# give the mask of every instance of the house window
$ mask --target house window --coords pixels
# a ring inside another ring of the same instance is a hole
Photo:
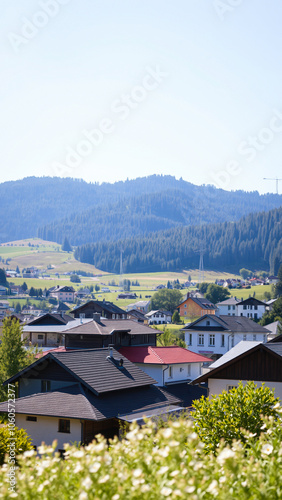
[[[243,336],[243,341],[246,341],[247,340],[247,336],[245,333]]]
[[[232,306],[233,310],[235,310],[235,305]]]
[[[254,307],[254,310],[257,310],[258,308],[256,304]]]
[[[215,334],[210,334],[209,337],[209,346],[215,346]]]
[[[210,326],[210,321],[208,321],[210,320],[206,321],[206,326]]]
[[[50,392],[51,390],[51,381],[49,380],[41,380],[41,392]]]
[[[243,305],[243,309],[246,310],[247,308],[247,306],[245,305]]]
[[[190,332],[188,335],[188,345],[191,346],[192,346],[192,335]]]
[[[172,370],[172,366],[169,366],[168,373],[168,378],[172,378],[173,377]]]
[[[26,421],[30,421],[35,422],[37,421],[37,417],[35,416],[27,416],[26,419]]]
[[[189,363],[187,366],[187,372],[188,378],[191,374],[191,366]]]
[[[230,304],[229,306],[228,304],[228,310],[232,309],[231,308]]]
[[[232,335],[231,338],[231,346],[233,349],[234,345],[234,335]]]
[[[203,346],[204,344],[204,334],[198,334],[198,345],[199,345]]]
[[[256,334],[253,334],[253,341],[256,341]]]
[[[266,342],[266,335],[264,333],[263,338],[263,342]]]
[[[115,319],[115,314],[112,314],[112,319]]]
[[[225,336],[223,333],[221,336],[221,347],[224,347],[225,345]]]
[[[254,319],[257,319],[258,317],[257,313],[254,313]]]
[[[187,308],[187,304],[185,304],[184,307]]]
[[[43,340],[44,338],[45,337],[41,334],[38,334],[38,340]]]
[[[187,311],[185,311],[184,313],[185,317],[187,315]]]
[[[59,419],[59,421],[58,432],[65,433],[70,433],[70,420],[64,419]]]

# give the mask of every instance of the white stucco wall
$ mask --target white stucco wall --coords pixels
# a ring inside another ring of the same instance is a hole
[[[208,379],[209,395],[216,395],[220,394],[224,390],[228,390],[228,386],[238,386],[240,380],[228,379]],[[279,397],[282,402],[282,382],[265,382],[265,385],[271,389],[275,389],[275,397]],[[254,381],[259,387],[262,385],[262,381]],[[244,386],[248,381],[242,381]]]
[[[243,315],[242,316],[250,318],[255,318],[256,316],[259,320],[261,318],[265,311],[266,306],[262,305],[258,305],[256,310],[254,306],[247,305],[245,310],[243,307],[243,305],[237,305],[237,313],[235,313],[239,316]],[[257,316],[254,315],[256,314]]]
[[[57,449],[63,449],[64,443],[75,442],[81,441],[81,425],[80,420],[70,419],[70,433],[62,433],[58,432],[59,419],[56,417],[51,417],[37,416],[37,421],[35,422],[26,421],[26,415],[22,415],[16,414],[16,426],[25,429],[30,437],[31,436],[33,442],[32,444],[38,447],[43,442],[49,445],[56,439],[58,441],[57,445]]]
[[[252,341],[257,340],[255,341],[266,342],[267,340],[267,335],[262,333],[258,333],[254,334],[253,332],[244,334],[240,333],[234,335],[234,341],[232,341],[232,337],[230,333],[218,332],[207,332],[203,331],[199,332],[190,330],[189,332],[185,332],[185,341],[188,349],[196,353],[209,356],[212,354],[223,354],[225,353],[241,341],[245,340]],[[210,347],[209,337],[210,333],[215,334],[215,345]],[[204,334],[204,344],[199,346],[198,342],[198,334]],[[190,339],[188,334],[192,334],[192,344],[189,343]],[[222,335],[224,335],[224,345],[222,345]]]
[[[157,381],[157,385],[163,386],[163,381],[164,379],[164,384],[169,383],[184,381],[188,379],[192,380],[198,377],[202,372],[202,363],[196,363],[174,364],[170,365],[171,367],[171,378],[169,375],[169,369],[165,369],[167,365],[139,364],[135,364],[140,368],[146,373]],[[190,369],[189,371],[188,365],[190,365]]]

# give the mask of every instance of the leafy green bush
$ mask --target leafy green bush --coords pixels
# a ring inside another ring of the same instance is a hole
[[[25,430],[14,427],[12,430],[13,434],[11,435],[8,425],[4,425],[6,426],[0,427],[0,462],[1,466],[4,462],[5,456],[10,454],[11,459],[15,456],[28,450],[32,450],[33,448],[31,441],[31,439],[27,434]],[[11,454],[9,453],[11,450]]]
[[[19,459],[20,466],[16,473],[14,490],[9,488],[9,466],[5,464],[0,470],[0,498],[7,500],[16,495],[22,500],[52,499],[69,500],[152,500],[175,499],[203,500],[216,498],[218,500],[276,500],[282,497],[281,477],[282,471],[282,431],[281,420],[275,421],[273,417],[265,417],[261,427],[263,431],[257,440],[247,430],[244,437],[249,443],[249,448],[244,448],[241,442],[235,441],[231,447],[220,444],[217,456],[203,453],[204,446],[194,431],[193,422],[186,420],[172,422],[169,427],[155,431],[154,424],[149,422],[143,429],[133,424],[123,441],[113,440],[109,447],[103,436],[98,436],[96,441],[82,449],[66,446],[65,460],[60,459],[58,453],[54,455],[52,447],[43,446],[38,449],[43,458],[38,458],[33,450],[27,451]],[[282,408],[277,408],[278,413],[282,413]]]
[[[224,391],[219,395],[208,398],[203,396],[198,400],[194,400],[193,405],[195,411],[193,415],[195,422],[196,430],[204,444],[207,451],[216,451],[221,440],[230,445],[234,439],[241,440],[244,444],[245,440],[245,430],[247,430],[256,436],[259,436],[262,423],[262,415],[267,416],[276,416],[277,414],[275,407],[280,398],[275,398],[273,391],[264,385],[258,387],[250,380],[244,387],[241,381],[237,387],[228,392]]]

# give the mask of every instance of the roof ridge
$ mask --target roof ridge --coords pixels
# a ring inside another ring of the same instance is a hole
[[[163,359],[159,356],[157,352],[155,352],[152,346],[149,346],[149,350],[151,350],[154,355],[163,363],[165,364]]]

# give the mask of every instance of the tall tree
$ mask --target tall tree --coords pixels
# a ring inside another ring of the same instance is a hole
[[[150,310],[160,309],[169,311],[173,313],[176,308],[182,300],[182,295],[180,291],[175,289],[171,290],[172,289],[162,289],[155,293],[151,300]]]
[[[72,250],[72,248],[67,237],[65,236],[63,243],[61,249],[62,247],[62,251],[71,252]]]
[[[5,318],[3,324],[2,342],[0,346],[0,395],[2,400],[6,398],[6,388],[3,388],[3,382],[7,379],[14,375],[24,367],[27,363],[27,351],[24,347],[24,343],[21,339],[22,329],[19,322],[15,319]]]
[[[228,289],[218,285],[212,283],[208,285],[207,291],[205,295],[205,297],[209,300],[214,304],[223,301],[229,297],[230,296],[230,292]]]
[[[5,287],[9,287],[9,284],[6,277],[6,273],[4,269],[0,269],[0,285]]]
[[[279,280],[277,284],[276,283],[275,292],[276,296],[278,296],[278,297],[282,295],[282,264],[280,264],[278,272],[278,280]]]

